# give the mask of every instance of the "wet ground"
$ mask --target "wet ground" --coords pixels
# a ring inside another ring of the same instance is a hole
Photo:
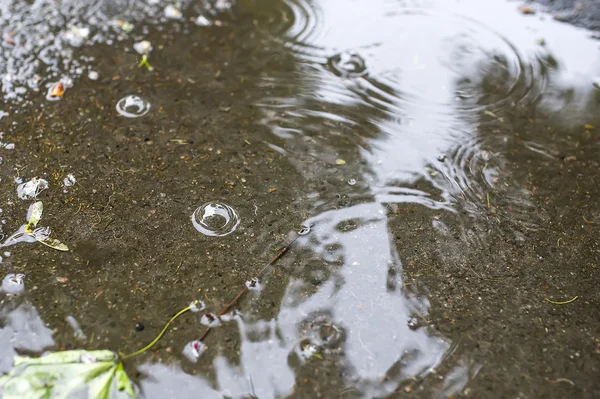
[[[23,273],[25,290],[19,295],[1,294],[0,372],[9,372],[15,353],[30,354],[73,348],[133,351],[150,342],[170,317],[197,297],[216,313],[305,225],[314,225],[260,281],[261,291],[250,291],[236,305],[242,315],[222,324],[204,340],[208,350],[197,360],[184,356],[184,347],[205,331],[197,314],[183,315],[153,350],[125,363],[143,398],[401,397],[552,398],[600,396],[599,236],[600,154],[600,45],[592,32],[556,21],[546,13],[524,14],[517,3],[506,2],[316,1],[249,0],[230,5],[224,2],[184,4],[182,19],[164,19],[164,3],[65,3],[61,9],[40,1],[36,12],[15,11],[21,3],[3,2],[3,104],[0,198],[5,239],[23,224],[33,199],[19,199],[16,186],[39,176],[50,185],[36,197],[44,203],[43,225],[71,249],[63,253],[34,242],[2,247],[4,274]],[[45,85],[72,76],[73,84],[59,101],[47,101]],[[137,66],[141,58],[132,48],[141,39],[152,43],[148,59],[154,70]],[[232,208],[209,206],[204,219],[192,224],[193,211],[205,203],[220,203]],[[132,119],[117,111],[118,101],[130,95],[128,112],[141,115]],[[74,26],[91,28],[81,44]],[[132,31],[123,27],[123,20],[135,25]]]

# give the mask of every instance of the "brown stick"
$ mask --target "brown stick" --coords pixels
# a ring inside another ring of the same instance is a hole
[[[280,250],[274,258],[260,270],[258,274],[253,279],[257,279],[261,277],[266,271],[270,267],[286,253],[293,244],[297,241],[300,236],[305,234],[298,234],[293,240]],[[229,303],[217,314],[217,318],[222,316],[233,306],[238,302],[245,292],[246,293],[248,290],[248,286],[244,286],[244,287],[233,300]],[[198,340],[203,342],[210,332],[211,328],[209,326],[201,336]],[[303,229],[301,232],[305,230]]]

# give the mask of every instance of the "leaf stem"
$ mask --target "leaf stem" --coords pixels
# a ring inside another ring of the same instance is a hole
[[[156,337],[153,341],[141,349],[137,351],[127,355],[120,354],[121,360],[125,360],[142,354],[147,351],[152,347],[160,340],[167,330],[170,325],[180,316],[190,310],[192,309],[189,306],[181,310],[170,319],[166,324],[162,330]]]

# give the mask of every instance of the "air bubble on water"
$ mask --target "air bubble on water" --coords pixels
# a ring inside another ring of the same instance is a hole
[[[182,354],[190,361],[195,363],[202,355],[207,350],[207,346],[203,342],[198,340],[193,340],[195,341],[188,342],[184,347]]]
[[[351,179],[348,179],[347,183],[349,184],[347,185],[354,186],[356,184],[356,180],[354,178],[350,178]]]
[[[355,78],[363,76],[367,74],[367,68],[364,59],[357,53],[353,51],[346,51],[335,54],[328,59],[328,65],[336,75],[346,78]]]
[[[93,81],[94,81],[98,80],[99,76],[99,73],[96,71],[89,71],[88,74],[88,78]]]
[[[214,313],[210,312],[206,312],[201,318],[200,323],[210,328],[212,328],[217,327],[220,323],[220,319]]]
[[[25,274],[17,273],[18,274],[11,273],[6,276],[3,280],[0,289],[2,292],[13,295],[18,294],[24,291],[24,284]]]
[[[151,106],[149,102],[136,95],[128,95],[118,101],[116,105],[116,109],[119,114],[128,118],[136,118],[141,117],[145,115],[149,112]]]
[[[20,199],[28,199],[37,197],[41,192],[49,187],[48,182],[44,179],[35,177],[28,182],[19,184],[17,188],[17,194]]]
[[[196,209],[192,215],[191,218],[193,225],[199,232],[208,236],[215,236],[219,237],[227,235],[236,230],[240,222],[240,218],[236,211],[231,207],[225,204],[216,202],[210,202],[204,204]]]
[[[247,289],[251,291],[259,291],[261,290],[261,286],[260,282],[258,278],[253,278],[250,280],[246,281],[245,286],[246,284]]]

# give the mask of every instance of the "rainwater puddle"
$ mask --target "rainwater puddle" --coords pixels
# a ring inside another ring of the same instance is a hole
[[[79,349],[135,350],[151,341],[182,304],[196,304],[170,328],[153,350],[125,363],[129,376],[139,370],[140,397],[181,397],[337,397],[370,398],[414,393],[428,398],[467,394],[486,366],[496,371],[511,363],[484,350],[518,345],[509,333],[523,330],[509,325],[518,316],[527,317],[526,329],[539,319],[540,328],[523,336],[546,336],[562,314],[549,323],[544,299],[552,289],[564,296],[570,289],[548,276],[576,263],[580,271],[596,264],[593,259],[578,263],[571,259],[534,276],[553,259],[563,259],[564,242],[576,242],[559,217],[570,202],[541,186],[554,178],[586,183],[585,171],[568,175],[596,136],[600,47],[585,30],[562,24],[543,14],[523,14],[516,3],[497,0],[487,2],[298,0],[219,2],[156,2],[40,3],[32,14],[19,1],[0,5],[5,36],[0,61],[4,97],[7,103],[44,99],[46,85],[68,78],[74,82],[59,103],[44,102],[38,118],[10,126],[15,110],[9,108],[0,128],[16,146],[0,154],[8,164],[0,178],[11,182],[24,167],[28,176],[42,176],[6,190],[8,230],[22,225],[22,213],[31,200],[51,202],[47,219],[72,252],[48,255],[47,247],[18,245],[4,261],[5,272],[0,293],[0,332],[10,344],[0,350],[0,371],[9,372],[13,355],[70,348],[75,336]],[[582,205],[576,228],[594,228],[600,214]],[[34,242],[23,225],[13,241]],[[531,373],[541,383],[564,376]],[[532,237],[552,236],[552,244],[539,245]],[[123,125],[124,118],[139,118],[140,125]],[[211,198],[189,215],[198,198]],[[148,93],[152,106],[142,97],[126,93]],[[574,189],[583,205],[591,199]],[[147,55],[152,68],[138,62]]]

